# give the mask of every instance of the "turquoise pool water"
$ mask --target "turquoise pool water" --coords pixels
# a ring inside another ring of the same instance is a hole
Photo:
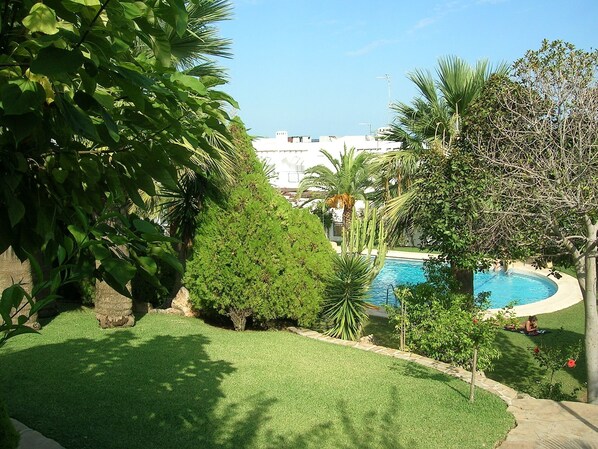
[[[514,301],[519,305],[527,304],[545,299],[556,293],[557,287],[555,283],[545,277],[538,275],[526,274],[510,270],[506,273],[502,271],[491,271],[483,273],[476,273],[474,277],[474,294],[486,291],[491,293],[490,299],[492,308],[501,308]],[[388,288],[389,303],[394,304],[394,296],[391,291],[390,285],[396,286],[402,284],[415,284],[424,282],[423,262],[414,260],[387,258],[384,267],[374,281],[371,290],[371,302],[378,305],[385,305]]]

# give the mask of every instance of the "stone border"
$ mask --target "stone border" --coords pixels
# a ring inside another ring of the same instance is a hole
[[[15,428],[20,433],[20,441],[17,449],[65,449],[54,440],[47,438],[37,431],[33,430],[16,420],[11,418],[11,420]]]
[[[366,351],[380,354],[402,360],[414,362],[418,364],[441,372],[449,376],[462,380],[468,384],[471,380],[471,372],[459,367],[454,366],[416,354],[402,351],[373,344],[364,342],[343,340],[327,336],[315,331],[307,329],[294,327],[288,327],[287,330],[298,335],[321,341],[338,345],[351,347]],[[476,386],[491,393],[496,395],[508,405],[512,405],[513,401],[516,399],[529,396],[524,394],[520,394],[515,390],[498,382],[479,374],[476,378]]]

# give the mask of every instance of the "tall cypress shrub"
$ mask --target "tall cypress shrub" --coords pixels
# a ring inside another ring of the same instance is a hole
[[[210,203],[200,215],[192,257],[188,262],[184,279],[192,300],[199,309],[214,311],[230,317],[236,330],[244,330],[248,316],[260,321],[279,319],[290,319],[307,326],[315,321],[322,304],[326,278],[331,275],[333,250],[325,236],[318,219],[306,210],[294,209],[269,183],[255,154],[250,140],[241,124],[235,123],[232,128],[240,154],[235,181],[224,204]]]

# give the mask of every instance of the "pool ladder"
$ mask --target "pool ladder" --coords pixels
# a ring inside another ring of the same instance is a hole
[[[386,291],[386,306],[390,305],[389,304],[389,289],[391,289],[391,291],[394,297],[394,306],[396,309],[398,302],[398,300],[394,294],[394,289],[397,287],[392,284],[388,284]]]

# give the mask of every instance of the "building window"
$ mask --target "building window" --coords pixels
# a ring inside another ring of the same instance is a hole
[[[342,237],[342,223],[334,223],[333,230],[333,236],[336,237]]]

